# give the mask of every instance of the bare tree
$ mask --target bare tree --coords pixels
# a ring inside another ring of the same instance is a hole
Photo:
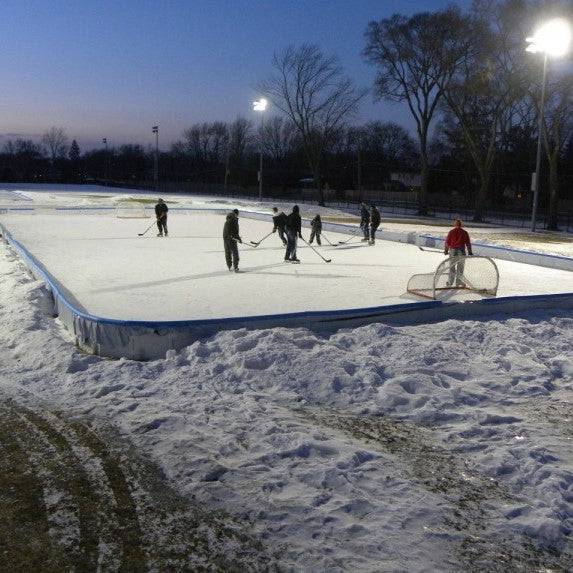
[[[516,12],[508,9],[505,4],[484,0],[474,2],[472,14],[468,20],[469,24],[452,29],[451,45],[460,56],[455,72],[447,83],[439,82],[448,108],[456,119],[479,178],[479,185],[475,199],[474,222],[483,220],[494,162],[504,136],[519,117],[517,104],[525,97],[527,82],[522,63],[523,41],[515,27]]]
[[[454,49],[450,42],[451,31],[463,29],[465,20],[457,8],[450,8],[444,11],[432,13],[421,13],[408,17],[397,14],[387,19],[370,23],[366,32],[366,47],[363,52],[364,57],[378,69],[375,85],[375,93],[378,98],[398,102],[406,102],[411,113],[415,120],[420,150],[421,189],[419,200],[419,214],[427,215],[428,209],[428,187],[429,165],[428,156],[429,130],[444,90],[455,71],[460,60],[458,51]]]
[[[366,90],[358,90],[351,80],[343,76],[343,71],[336,57],[324,55],[316,45],[304,44],[298,47],[290,46],[280,53],[274,55],[272,63],[276,74],[261,84],[261,91],[292,121],[300,135],[307,162],[313,174],[318,193],[319,204],[324,206],[324,195],[321,179],[321,164],[324,154],[334,135],[347,118],[356,110],[359,102],[366,95]]]
[[[212,163],[221,162],[224,156],[226,148],[226,142],[228,138],[228,128],[226,124],[222,122],[218,122],[208,123],[204,123],[194,124],[183,132],[184,141],[183,145],[186,151],[194,161],[202,163]]]
[[[275,161],[284,160],[288,154],[292,151],[296,141],[296,128],[293,123],[280,116],[274,116],[265,122],[263,139],[265,150]]]
[[[68,138],[63,128],[52,127],[42,135],[42,142],[48,149],[50,157],[53,163],[58,158],[66,156],[68,149]]]
[[[241,117],[239,117],[229,125],[229,137],[225,171],[227,180],[233,170],[234,174],[233,179],[241,185],[244,183],[244,171],[243,169],[246,157],[254,141],[253,126],[251,121]]]
[[[543,134],[543,141],[549,167],[549,203],[548,228],[552,230],[558,229],[559,181],[559,161],[565,149],[567,143],[573,135],[573,74],[567,73],[548,84],[546,91],[546,97],[544,109]],[[539,114],[539,102],[538,93],[533,92],[537,109]]]
[[[253,127],[251,121],[241,117],[238,117],[230,126],[229,132],[230,138],[229,144],[230,148],[230,155],[233,161],[237,164],[242,164],[249,147],[253,141]]]
[[[558,227],[559,187],[559,163],[568,142],[573,136],[573,69],[571,61],[555,67],[549,60],[547,64],[549,70],[543,114],[542,140],[549,167],[549,201],[548,228],[555,231]],[[538,1],[519,6],[523,35],[530,33],[539,22],[550,17],[567,17],[570,21],[573,17],[573,8],[570,1],[555,0],[549,4]],[[529,76],[531,80],[529,87],[529,99],[538,117],[540,112],[542,65],[543,58],[529,54],[522,54],[529,65]]]
[[[364,128],[363,148],[366,153],[372,156],[377,156],[381,159],[393,165],[400,163],[411,163],[418,159],[418,155],[415,143],[409,133],[401,126],[392,122],[384,122],[374,121],[366,124]]]

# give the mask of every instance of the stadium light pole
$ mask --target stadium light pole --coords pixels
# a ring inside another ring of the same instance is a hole
[[[108,186],[109,174],[109,158],[108,151],[107,138],[103,138],[102,141],[105,147],[105,173],[106,187]]]
[[[538,117],[538,135],[536,161],[536,167],[532,179],[533,201],[531,223],[531,229],[533,233],[536,229],[537,210],[538,206],[543,131],[544,123],[544,113],[548,56],[562,56],[567,53],[571,39],[571,30],[568,22],[562,19],[555,19],[547,22],[538,29],[533,37],[525,38],[529,45],[525,50],[532,53],[543,53],[543,65],[541,94]]]
[[[154,186],[157,193],[158,190],[158,154],[159,156],[158,145],[159,127],[160,126],[156,125],[152,127],[152,133],[154,133],[156,137],[156,146],[154,160]]]
[[[253,102],[253,110],[261,112],[261,128],[259,142],[259,146],[260,156],[258,177],[259,181],[259,200],[262,200],[263,178],[263,149],[264,127],[264,113],[266,109],[268,103],[266,99],[262,98],[257,101]]]

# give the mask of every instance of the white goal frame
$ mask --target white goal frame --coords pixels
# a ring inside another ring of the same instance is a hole
[[[496,296],[499,285],[499,271],[497,265],[490,257],[478,256],[469,257],[462,255],[447,258],[439,265],[434,273],[415,274],[409,279],[407,287],[407,292],[419,296],[436,300],[437,294],[441,291],[471,291],[486,296]],[[472,264],[471,259],[476,260],[483,260],[490,269],[492,276],[491,284],[485,285],[477,283],[471,279],[465,271],[465,263]],[[447,284],[443,287],[440,280],[447,276],[451,276],[451,268],[461,264],[463,269],[461,275],[460,284]]]
[[[131,203],[129,204],[120,204],[116,206],[115,211],[115,218],[143,219],[151,218],[150,210],[146,208],[145,204],[140,203],[136,204]]]

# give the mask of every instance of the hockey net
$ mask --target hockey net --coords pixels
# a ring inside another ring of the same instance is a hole
[[[486,296],[496,296],[499,284],[499,272],[496,264],[491,258],[479,256],[468,257],[464,256],[454,256],[445,260],[439,265],[434,273],[418,274],[412,276],[408,282],[406,292],[435,300],[441,291],[462,290],[469,291]]]
[[[145,205],[141,204],[131,204],[129,205],[117,205],[115,212],[115,216],[118,218],[150,218],[151,216],[150,212],[145,207]]]

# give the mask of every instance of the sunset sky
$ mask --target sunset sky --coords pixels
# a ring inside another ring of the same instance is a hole
[[[338,55],[347,74],[360,86],[372,87],[374,71],[359,55],[364,45],[364,32],[369,21],[386,17],[396,12],[406,14],[443,7],[452,2],[443,0],[205,0],[3,0],[0,7],[0,145],[11,137],[36,137],[51,126],[60,126],[85,149],[100,145],[103,136],[112,144],[139,143],[145,145],[153,141],[151,125],[160,124],[160,145],[166,149],[191,123],[218,120],[231,121],[238,116],[255,118],[251,103],[258,95],[255,85],[271,73],[271,55],[290,44],[317,43],[325,53]],[[404,107],[374,102],[370,94],[361,106],[356,123],[374,119],[398,121],[407,127],[412,125]]]

